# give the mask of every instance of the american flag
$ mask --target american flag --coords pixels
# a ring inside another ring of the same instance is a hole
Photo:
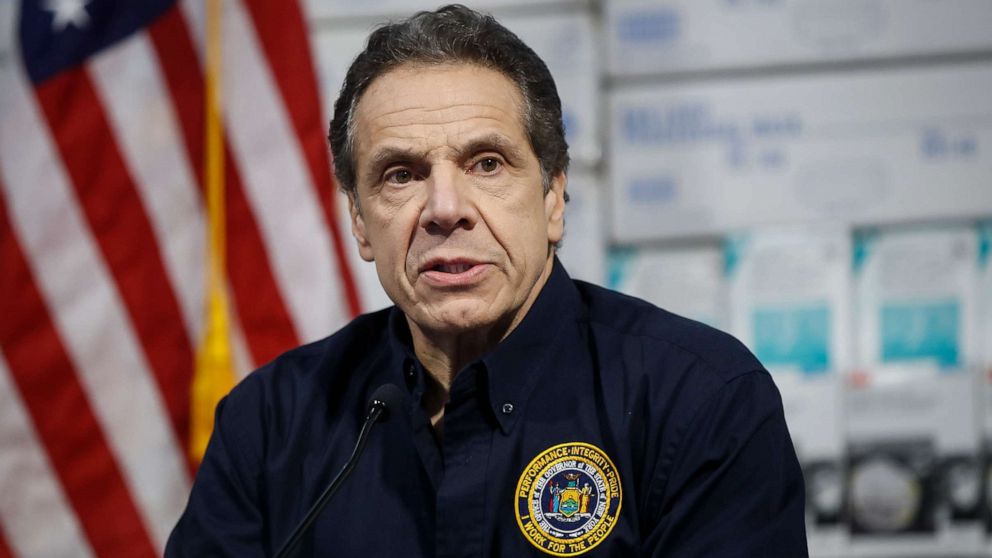
[[[190,389],[194,358],[204,325],[205,269],[204,135],[204,76],[205,8],[202,0],[33,0],[16,7],[13,54],[0,70],[0,467],[0,556],[160,556],[169,532],[184,506],[196,464],[189,456]],[[295,0],[224,0],[222,28],[228,284],[233,317],[232,343],[237,371],[242,375],[288,348],[330,334],[360,310],[331,177],[322,111],[303,12]]]

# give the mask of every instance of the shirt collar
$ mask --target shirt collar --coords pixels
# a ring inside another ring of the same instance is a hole
[[[389,331],[389,343],[393,359],[392,366],[401,372],[406,387],[410,390],[415,402],[419,403],[425,385],[425,380],[422,376],[424,371],[422,366],[415,354],[409,328],[404,314],[397,306],[393,306],[390,313],[388,325]]]
[[[551,358],[552,354],[558,351],[562,343],[568,344],[571,337],[577,335],[573,324],[582,316],[582,306],[578,292],[559,260],[555,257],[553,270],[542,290],[524,318],[512,332],[490,352],[481,358],[488,371],[489,398],[495,417],[504,433],[508,433],[523,413],[534,386],[542,373],[554,364]]]
[[[527,314],[510,335],[478,361],[468,364],[465,368],[482,364],[485,371],[489,402],[495,419],[504,433],[510,432],[518,417],[522,415],[529,397],[540,374],[550,366],[550,357],[559,343],[559,337],[576,331],[565,326],[581,318],[581,303],[578,292],[559,260],[555,257],[552,272]],[[415,402],[419,403],[425,384],[425,371],[414,353],[409,330],[405,317],[398,307],[393,307],[389,322],[389,340],[392,350],[394,367],[401,370]]]

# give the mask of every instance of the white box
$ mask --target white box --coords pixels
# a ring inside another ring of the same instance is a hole
[[[841,374],[851,367],[850,318],[850,236],[843,228],[788,228],[759,230],[736,235],[727,243],[728,279],[731,322],[730,331],[749,347],[772,373],[785,399],[787,419],[801,458],[838,458],[842,453],[844,439],[841,420]]]
[[[970,51],[992,48],[992,3],[985,0],[610,0],[606,5],[606,29],[609,52],[609,70],[616,75],[629,75],[712,69],[826,62]]]
[[[915,219],[962,218],[992,214],[992,190],[989,186],[992,156],[992,65],[956,65],[936,68],[812,75],[799,77],[630,88],[614,92],[610,99],[610,166],[613,208],[612,235],[619,242],[671,237],[714,234],[761,225],[828,221],[847,224],[889,223]]]
[[[672,249],[652,248],[633,248],[615,249],[609,255],[609,287],[629,295],[638,297],[676,314],[725,330],[728,323],[725,287],[723,255],[719,246],[711,245],[689,248]]]
[[[986,393],[984,417],[986,438],[990,441],[990,451],[992,451],[992,220],[979,224],[978,229],[979,262],[978,267],[978,304],[980,309],[978,347],[978,366],[985,380]],[[992,504],[992,476],[990,476],[989,497]]]
[[[589,163],[598,163],[602,153],[600,142],[600,63],[597,37],[591,15],[585,11],[555,15],[499,17],[499,21],[516,34],[541,57],[553,75],[562,105],[562,111],[571,160]]]
[[[842,227],[793,227],[778,229],[762,229],[734,235],[725,243],[732,333],[748,346],[771,373],[782,395],[789,429],[807,478],[808,527],[807,534],[811,553],[815,556],[842,556],[847,543],[847,532],[842,523],[842,473],[845,451],[843,411],[843,382],[852,361],[850,337],[850,233]]]
[[[968,225],[869,232],[859,236],[854,252],[857,310],[857,369],[850,378],[847,433],[853,447],[874,447],[877,455],[870,467],[852,472],[851,510],[883,500],[890,509],[899,502],[909,508],[927,505],[933,532],[926,536],[920,534],[852,536],[852,553],[859,556],[893,555],[908,556],[932,555],[938,552],[978,553],[985,533],[978,517],[955,518],[954,502],[979,495],[980,473],[977,466],[980,443],[978,380],[973,365],[977,350],[977,244],[974,229]],[[916,456],[898,464],[886,454],[886,447],[917,445]],[[911,478],[914,470],[925,470],[925,481]],[[963,478],[950,467],[954,466],[972,478]],[[903,493],[893,488],[904,483]]]
[[[891,373],[900,376],[892,381],[901,382],[908,378],[933,378],[956,374],[977,362],[980,346],[976,333],[979,303],[977,284],[979,244],[973,229],[970,225],[896,229],[882,232],[870,231],[859,236],[856,250],[859,305],[858,323],[860,340],[858,366],[886,381],[885,375]]]
[[[567,191],[571,200],[566,204],[565,217],[565,235],[557,255],[573,279],[578,279],[600,285],[606,284],[606,260],[605,231],[601,201],[605,196],[595,174],[574,170],[568,173]]]
[[[978,342],[980,355],[979,373],[983,378],[983,398],[985,449],[985,509],[987,514],[987,525],[990,535],[988,539],[987,552],[992,556],[992,219],[979,224],[978,229],[979,260],[978,269],[978,286],[979,306],[981,315],[979,319],[979,338]]]

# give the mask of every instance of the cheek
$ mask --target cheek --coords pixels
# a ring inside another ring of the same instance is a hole
[[[375,230],[369,235],[376,254],[376,260],[379,264],[382,271],[392,274],[401,273],[410,250],[410,244],[418,225],[418,216],[416,212],[403,209],[398,211],[383,211],[377,213]]]
[[[540,196],[531,196],[522,202],[513,210],[513,214],[519,219],[521,229],[528,231],[528,235],[533,236],[543,236],[547,225],[547,217],[544,198]]]
[[[518,265],[523,265],[524,261],[534,258],[539,254],[543,255],[547,242],[547,222],[544,215],[543,205],[524,202],[506,206],[497,213],[490,212],[487,219],[487,223],[498,243],[506,250],[511,261],[516,261]]]

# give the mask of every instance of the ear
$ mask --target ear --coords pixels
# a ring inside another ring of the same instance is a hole
[[[364,261],[373,262],[374,258],[371,245],[367,237],[364,220],[356,203],[355,197],[358,193],[351,193],[347,194],[349,211],[351,218],[351,227],[353,236],[357,242],[359,253]]]
[[[567,175],[562,171],[553,177],[551,183],[550,188],[544,198],[547,221],[547,231],[549,243],[556,244],[562,240],[564,228],[565,196],[567,181]]]

